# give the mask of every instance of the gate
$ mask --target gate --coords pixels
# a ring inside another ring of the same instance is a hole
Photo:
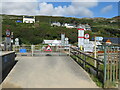
[[[69,55],[69,50],[70,50],[69,46],[50,46],[50,49],[52,49],[47,51],[47,49],[48,45],[22,45],[20,46],[13,46],[13,50],[15,51],[18,56],[62,56]]]
[[[100,49],[104,51],[101,51],[101,53],[104,52],[104,86],[109,88],[116,87],[116,85],[118,85],[120,78],[120,46],[118,45],[107,45],[103,46],[100,46]]]

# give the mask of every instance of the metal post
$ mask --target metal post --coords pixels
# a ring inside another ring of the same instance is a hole
[[[71,49],[70,51],[71,47],[69,45],[69,57],[71,54],[70,55],[71,51]]]
[[[34,45],[31,45],[32,56],[34,56]]]
[[[107,54],[106,49],[106,44],[104,47],[104,86],[106,82],[106,68],[107,62],[106,59],[107,61],[106,54]]]

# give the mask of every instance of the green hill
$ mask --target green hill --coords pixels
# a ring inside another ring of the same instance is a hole
[[[68,38],[70,39],[70,43],[76,43],[77,41],[77,29],[70,29],[63,27],[52,27],[50,26],[51,22],[55,22],[66,23],[79,24],[83,24],[87,23],[91,25],[92,29],[92,31],[87,31],[84,33],[89,33],[91,37],[91,38],[95,36],[94,35],[109,37],[120,37],[120,31],[118,25],[119,21],[115,18],[108,19],[104,18],[77,18],[65,17],[61,17],[43,16],[36,16],[36,23],[34,24],[18,23],[15,21],[20,20],[22,21],[22,16],[6,15],[1,15],[3,19],[2,20],[2,36],[4,40],[5,35],[5,31],[6,29],[10,29],[13,33],[14,31],[14,38],[20,38],[21,43],[28,44],[38,44],[42,43],[43,39],[60,39],[60,35],[61,33],[65,33]]]

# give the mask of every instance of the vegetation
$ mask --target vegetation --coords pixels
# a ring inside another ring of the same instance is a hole
[[[66,23],[70,23],[78,25],[79,24],[83,24],[87,23],[91,25],[92,29],[92,31],[87,31],[84,33],[89,33],[91,37],[90,39],[96,35],[108,37],[120,37],[120,35],[119,31],[120,31],[118,26],[118,22],[119,22],[115,17],[110,19],[100,18],[80,18],[61,17],[43,16],[36,16],[36,23],[32,24],[20,23],[15,22],[18,20],[21,20],[22,22],[22,16],[4,15],[2,15],[3,20],[2,21],[2,34],[3,40],[6,35],[5,34],[6,29],[10,29],[13,33],[14,31],[14,38],[19,38],[21,44],[39,44],[43,42],[43,39],[60,39],[60,37],[61,33],[65,33],[68,38],[69,38],[70,42],[71,43],[73,44],[77,42],[77,29],[70,29],[63,27],[52,27],[50,26],[51,22],[60,22],[61,24]],[[116,21],[111,23],[112,20],[116,20]]]

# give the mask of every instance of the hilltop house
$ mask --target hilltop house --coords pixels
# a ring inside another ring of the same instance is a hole
[[[63,27],[70,28],[75,28],[77,27],[73,24],[70,24],[66,23],[62,25]]]
[[[80,24],[76,27],[79,28],[83,28],[85,30],[91,30],[91,28],[89,24],[84,24],[86,25]]]
[[[23,16],[23,23],[35,23],[35,16]]]
[[[60,22],[54,22],[50,24],[52,25],[50,26],[61,26]]]

